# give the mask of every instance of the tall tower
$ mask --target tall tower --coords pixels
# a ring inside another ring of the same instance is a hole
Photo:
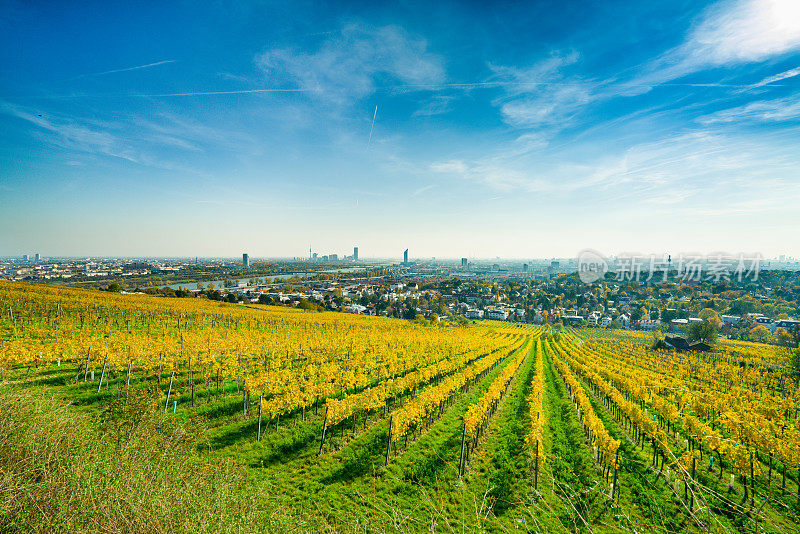
[[[466,257],[462,257],[461,260],[461,265],[463,269],[465,269],[467,268],[468,260]]]
[[[404,264],[408,264],[408,249],[405,249],[404,254],[404,258],[403,262]]]
[[[243,253],[243,266],[244,268],[248,268],[250,267],[249,256],[247,253]]]
[[[359,257],[359,250],[357,246],[354,246],[353,253],[353,259],[354,261],[358,261]]]

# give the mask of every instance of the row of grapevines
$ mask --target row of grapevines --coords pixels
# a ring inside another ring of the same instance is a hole
[[[478,359],[486,356],[491,352],[505,351],[511,344],[510,339],[488,352],[476,351],[438,362],[398,378],[379,383],[360,392],[347,395],[340,399],[331,396],[326,400],[328,425],[335,425],[360,410],[371,410],[380,408],[385,405],[387,400],[417,388],[435,378],[444,376]]]
[[[536,359],[535,372],[526,401],[528,405],[530,418],[530,427],[526,436],[526,445],[532,457],[537,455],[540,463],[544,460],[544,456],[542,432],[544,424],[543,407],[543,400],[545,384],[544,379],[544,367],[543,363],[544,357],[541,340],[537,340],[535,355]]]
[[[498,402],[504,393],[517,371],[528,355],[528,345],[526,344],[504,368],[477,402],[468,409],[464,417],[465,431],[467,436],[475,436],[479,428],[485,423]]]
[[[566,363],[557,356],[554,361],[559,372],[564,379],[569,388],[570,393],[577,404],[584,428],[588,431],[590,438],[598,449],[600,462],[607,466],[612,466],[615,460],[615,456],[620,444],[620,440],[614,440],[608,433],[603,423],[593,410],[590,400]]]
[[[461,372],[452,375],[446,378],[438,384],[429,387],[422,391],[420,395],[406,405],[396,410],[392,414],[393,419],[392,442],[397,441],[419,425],[433,413],[443,402],[451,397],[454,393],[482,375],[496,364],[505,356],[513,353],[520,349],[526,338],[522,338],[510,351],[493,353],[464,368]]]

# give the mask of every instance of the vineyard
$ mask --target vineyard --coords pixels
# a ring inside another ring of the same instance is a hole
[[[423,325],[399,320],[263,306],[119,294],[0,282],[0,493],[0,532],[51,531],[298,531],[760,532],[800,532],[800,390],[782,349],[753,343],[720,341],[712,353],[678,353],[653,350],[650,336],[622,331],[580,330],[487,321],[470,326]],[[60,501],[47,489],[58,482],[76,493]],[[91,453],[108,441],[108,456]],[[141,453],[147,439],[156,444]]]

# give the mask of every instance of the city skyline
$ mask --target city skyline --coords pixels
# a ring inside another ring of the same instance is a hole
[[[4,2],[0,10],[0,65],[11,74],[0,81],[0,255],[17,256],[39,249],[51,256],[170,256],[235,257],[248,249],[254,257],[303,257],[307,245],[345,255],[358,242],[362,257],[392,257],[409,246],[417,257],[535,258],[573,257],[586,247],[612,253],[653,250],[800,255],[795,233],[800,224],[800,4],[789,0],[745,0],[706,2],[676,1],[645,4],[622,2],[546,2],[503,9],[445,1],[432,9],[413,2],[390,8],[376,5],[244,2],[224,11],[214,6],[121,6],[113,12],[90,3],[77,5]]]

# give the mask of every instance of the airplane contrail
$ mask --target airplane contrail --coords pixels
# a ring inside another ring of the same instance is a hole
[[[132,67],[111,70],[97,73],[87,74],[81,75],[76,78],[78,78],[103,75],[130,71],[148,68],[152,67],[176,62],[176,60],[166,60]]]
[[[371,139],[373,132],[375,122],[377,113],[378,106],[376,104],[375,108],[372,121],[370,132],[369,134],[368,147],[369,148],[371,144]]]

